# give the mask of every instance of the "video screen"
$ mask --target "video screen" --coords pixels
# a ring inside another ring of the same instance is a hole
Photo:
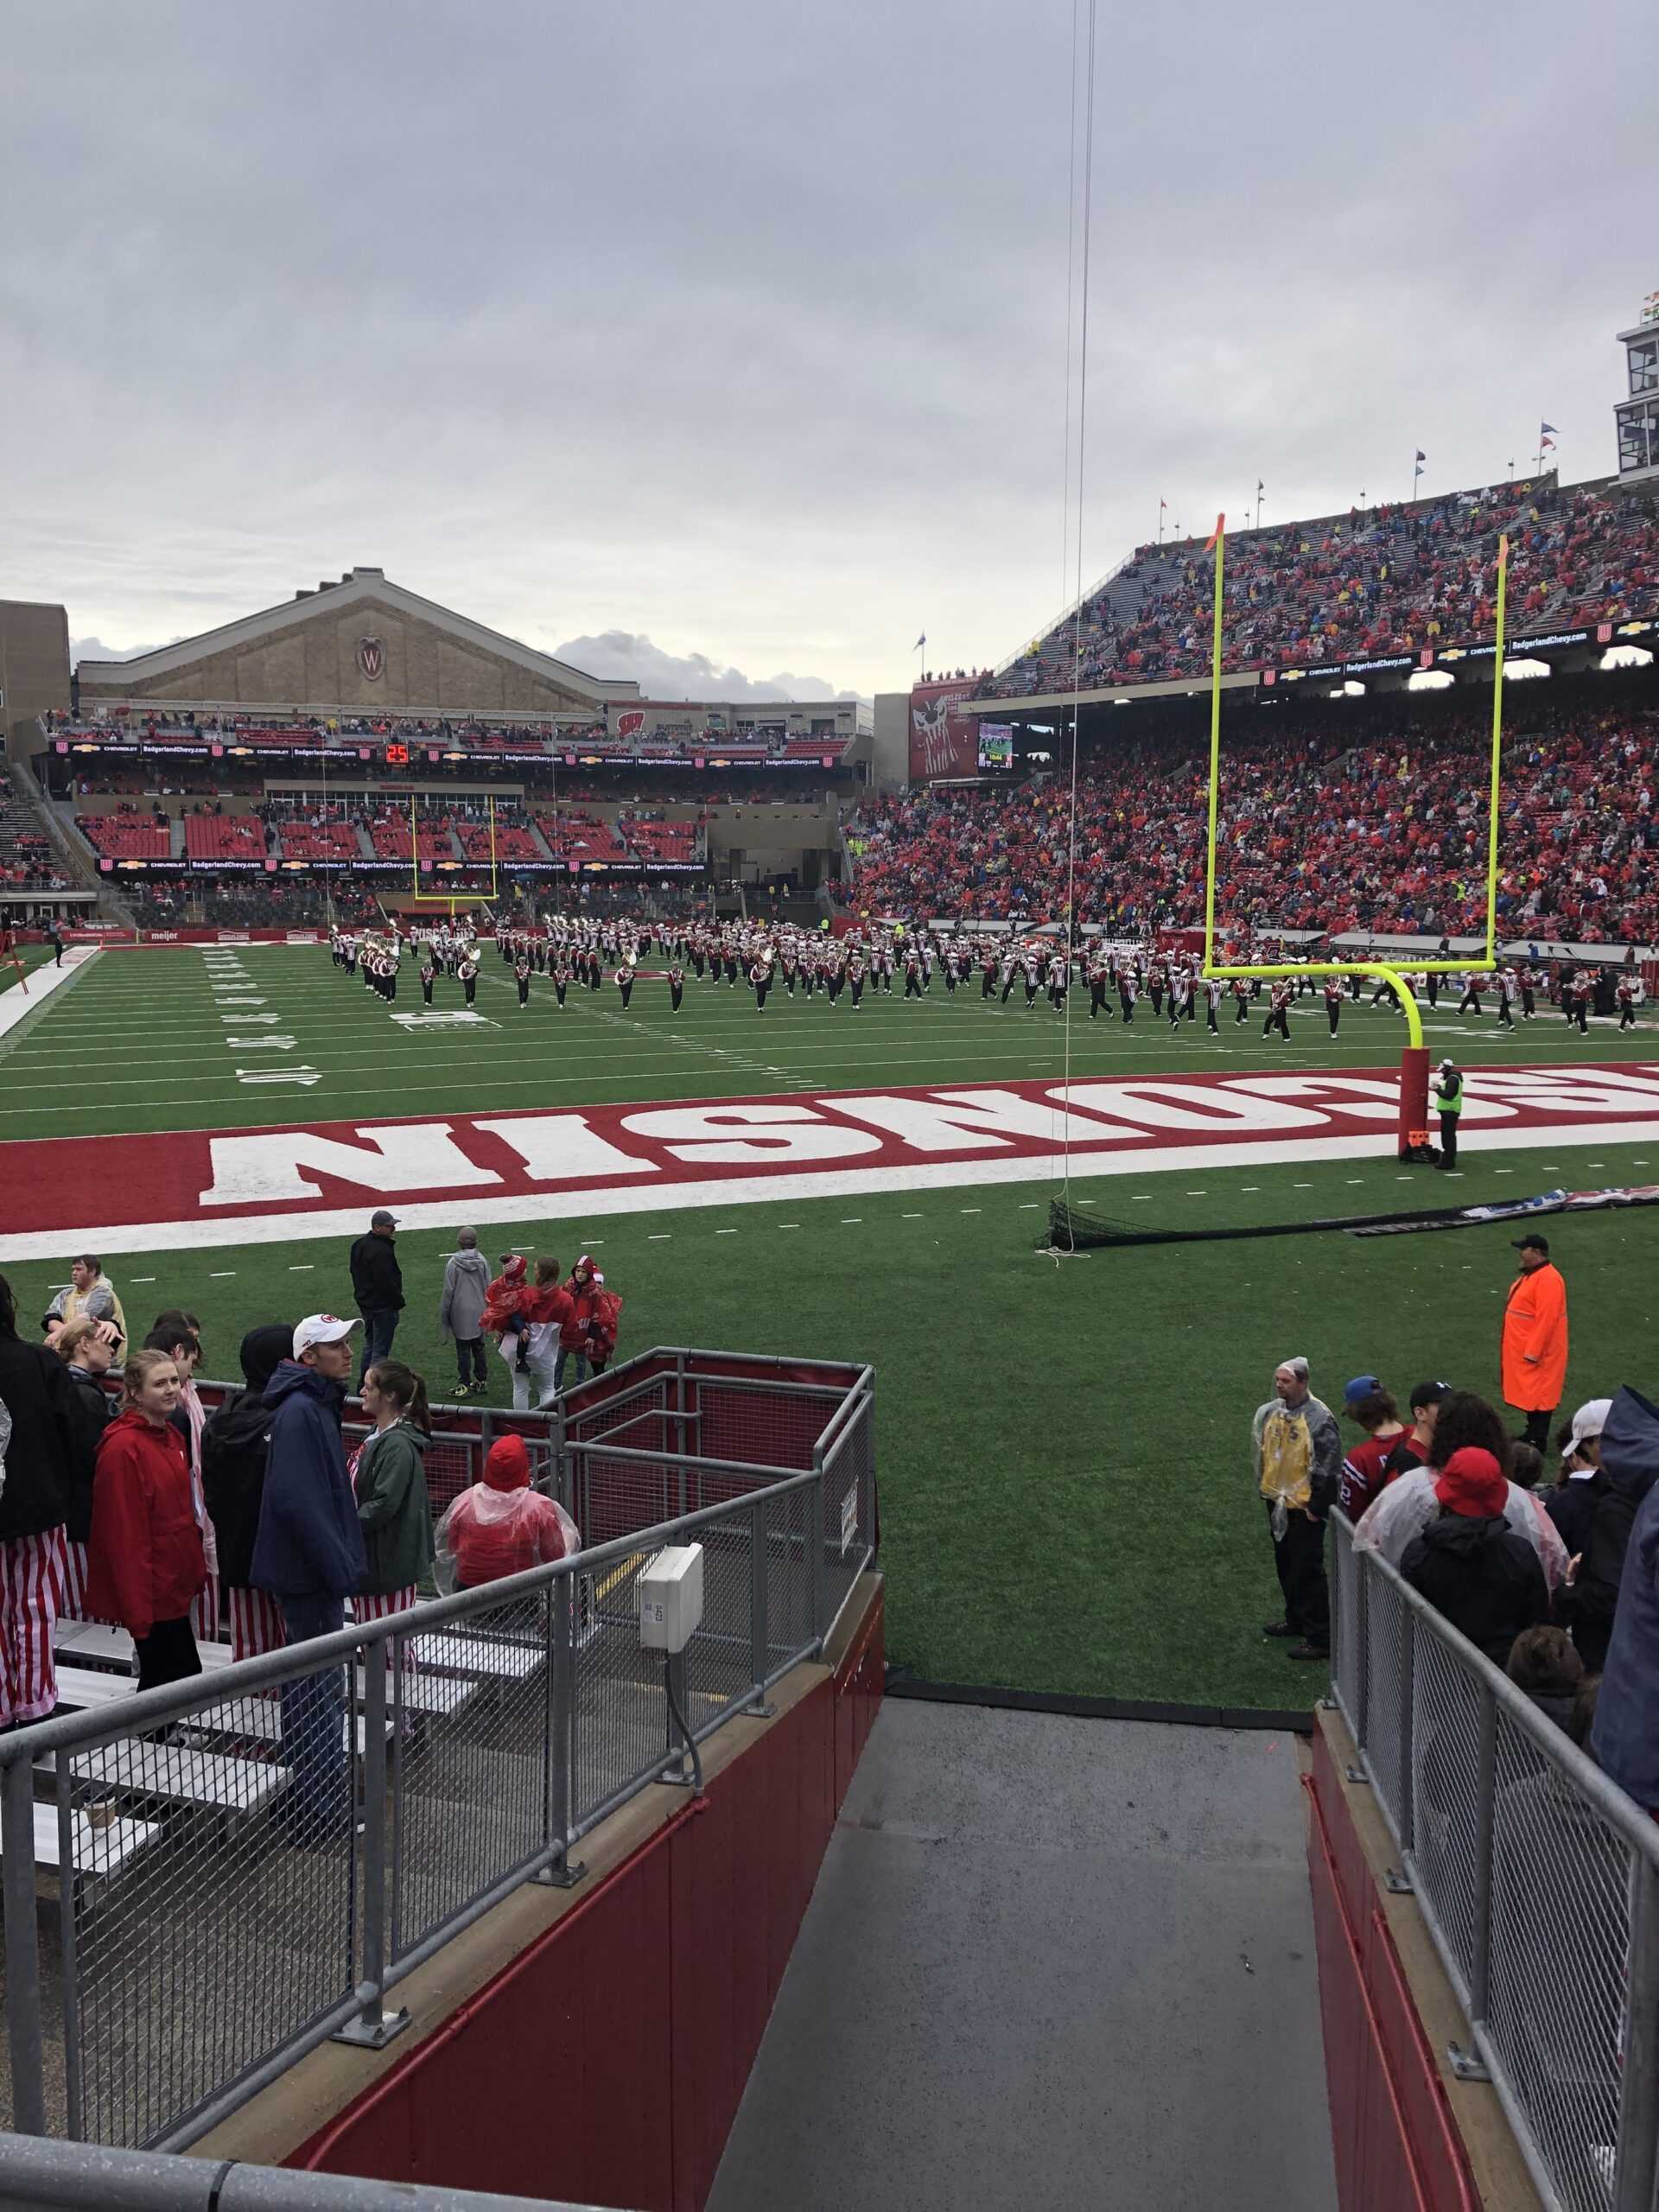
[[[1008,770],[1014,766],[1014,734],[1012,726],[981,723],[978,741],[978,766],[982,771]]]

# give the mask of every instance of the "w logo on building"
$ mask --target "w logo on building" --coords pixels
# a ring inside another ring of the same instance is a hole
[[[377,637],[365,636],[359,640],[356,651],[357,664],[365,679],[372,682],[383,676],[385,662],[385,652],[383,640]]]

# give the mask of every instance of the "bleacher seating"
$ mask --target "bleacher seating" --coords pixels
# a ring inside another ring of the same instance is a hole
[[[282,821],[278,824],[283,859],[331,866],[348,865],[361,857],[361,849],[355,828],[341,819],[321,823],[302,821]]]
[[[1486,709],[1416,702],[1360,708],[1344,702],[1224,740],[1217,885],[1217,918],[1234,930],[1398,928],[1439,935],[1484,928]],[[1659,940],[1659,713],[1650,685],[1628,704],[1535,703],[1516,686],[1500,811],[1498,924],[1512,932],[1638,944]],[[873,803],[850,830],[856,873],[841,896],[855,912],[1053,920],[1064,912],[1070,865],[1071,779],[1050,774],[1011,789],[924,791]],[[1131,931],[1202,918],[1208,769],[1194,728],[1155,737],[1084,743],[1077,782],[1077,918]]]
[[[677,865],[693,864],[697,857],[697,831],[696,823],[685,822],[644,822],[625,816],[618,819],[618,830],[630,849],[644,861]]]
[[[556,862],[600,862],[612,864],[626,861],[632,857],[613,826],[582,810],[561,810],[556,815],[538,813],[537,821],[543,839]]]
[[[545,857],[529,827],[503,818],[498,813],[493,830],[493,851],[499,862],[546,863]],[[487,864],[492,855],[492,833],[489,823],[468,821],[457,824],[456,832],[467,858]]]
[[[186,855],[190,861],[263,861],[267,849],[264,823],[251,816],[219,816],[193,813],[185,816]]]
[[[171,823],[158,823],[151,815],[124,811],[114,814],[76,816],[77,826],[99,855],[113,860],[156,860],[168,858],[172,852]]]
[[[1607,486],[1541,487],[1505,486],[1229,535],[1224,572],[1224,668],[1233,670],[1294,665],[1487,639],[1493,634],[1495,564],[1499,535],[1510,537],[1509,633],[1659,612],[1659,518],[1649,505]],[[1197,539],[1144,547],[1084,606],[1077,675],[1084,689],[1207,674],[1211,666],[1213,557]],[[1077,652],[1076,625],[1064,619],[1000,674],[981,679],[978,696],[1026,696],[1071,685]]]
[[[7,771],[0,767],[0,889],[59,889],[71,887],[69,880],[56,866],[48,836],[34,807],[21,796]]]

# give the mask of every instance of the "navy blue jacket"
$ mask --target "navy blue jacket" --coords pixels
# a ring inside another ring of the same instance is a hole
[[[1592,1754],[1608,1777],[1649,1811],[1659,1811],[1659,1484],[1650,1483],[1636,1512],[1626,1548],[1590,1745]],[[1659,1409],[1628,1387],[1619,1393],[1608,1428],[1619,1422],[1615,1459],[1629,1472],[1659,1458]]]
[[[1602,1478],[1581,1543],[1581,1562],[1572,1587],[1564,1592],[1559,1618],[1570,1630],[1587,1673],[1605,1672],[1630,1544],[1639,1510],[1659,1478],[1659,1409],[1627,1385],[1614,1398],[1602,1436],[1600,1466]]]
[[[276,1367],[264,1397],[271,1410],[265,1479],[251,1560],[251,1585],[282,1596],[347,1596],[356,1592],[365,1570],[365,1547],[346,1465],[340,1425],[343,1389],[300,1363],[286,1359]]]

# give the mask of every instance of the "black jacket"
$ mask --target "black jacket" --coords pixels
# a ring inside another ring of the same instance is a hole
[[[1598,1503],[1607,1489],[1607,1477],[1599,1465],[1592,1472],[1560,1484],[1542,1493],[1544,1505],[1570,1557],[1584,1552]]]
[[[268,1433],[272,1415],[261,1388],[241,1390],[224,1400],[207,1419],[202,1435],[202,1473],[205,1503],[215,1530],[220,1580],[228,1587],[250,1588],[252,1554],[265,1482]]]
[[[35,1535],[63,1524],[68,1516],[82,1433],[73,1388],[63,1363],[49,1349],[23,1342],[14,1334],[0,1332],[0,1398],[10,1412],[13,1428],[5,1451],[5,1483],[0,1496],[0,1541]]]
[[[1600,1469],[1602,1485],[1580,1548],[1582,1560],[1572,1586],[1562,1592],[1561,1619],[1570,1629],[1587,1672],[1599,1673],[1605,1669],[1626,1554],[1638,1510],[1659,1473],[1659,1419],[1648,1402],[1627,1386],[1616,1395],[1603,1433]]]
[[[1506,1664],[1512,1642],[1525,1628],[1549,1621],[1551,1603],[1542,1567],[1529,1540],[1510,1529],[1503,1516],[1476,1517],[1443,1513],[1407,1547],[1399,1568],[1403,1578],[1501,1669]]]
[[[86,1543],[91,1536],[93,1478],[99,1441],[116,1411],[116,1402],[106,1391],[99,1378],[85,1370],[68,1365],[65,1370],[72,1386],[77,1444],[70,1474],[70,1495],[66,1531],[71,1541]]]
[[[353,1293],[361,1312],[401,1310],[404,1305],[401,1272],[392,1238],[371,1230],[355,1241],[350,1249],[350,1265]]]

